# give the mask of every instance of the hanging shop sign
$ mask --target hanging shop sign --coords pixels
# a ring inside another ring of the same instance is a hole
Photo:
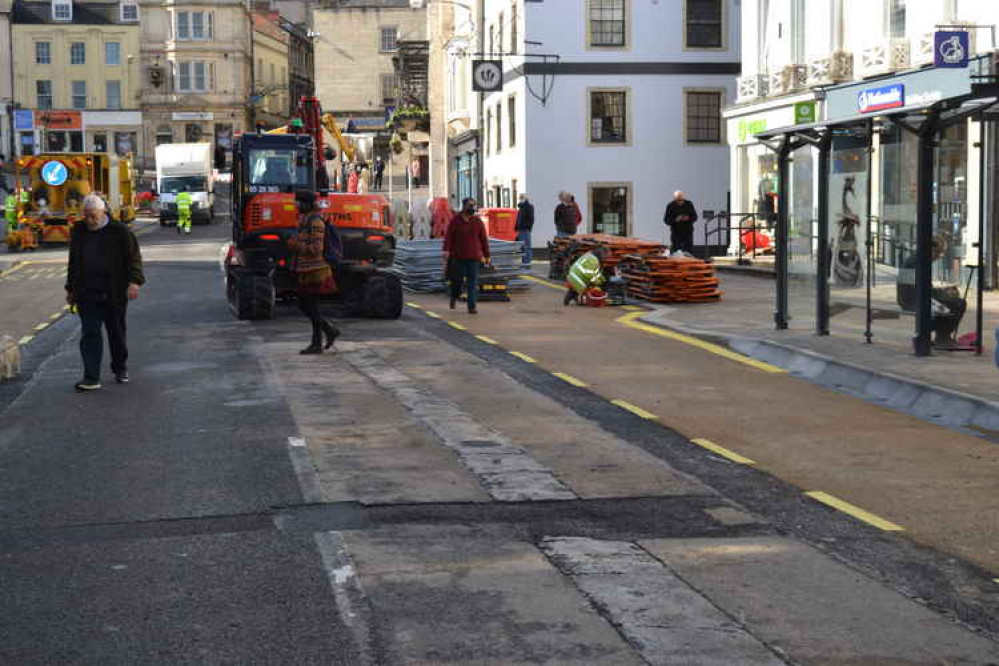
[[[897,83],[880,87],[863,90],[857,94],[857,108],[860,113],[867,113],[905,106],[905,88],[903,84]]]
[[[794,124],[805,124],[817,122],[816,107],[816,101],[796,102],[794,108]]]
[[[958,31],[935,31],[934,36],[934,66],[941,68],[965,68],[969,65],[970,43],[968,31],[960,30]]]
[[[494,92],[503,90],[503,76],[502,61],[498,60],[479,60],[472,63],[473,92]]]

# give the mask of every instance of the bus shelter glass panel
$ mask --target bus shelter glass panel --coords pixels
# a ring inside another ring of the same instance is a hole
[[[933,254],[931,304],[934,349],[966,349],[972,346],[976,332],[977,284],[979,277],[979,233],[978,220],[969,220],[968,191],[969,126],[965,121],[945,129],[940,133],[935,161]]]
[[[871,244],[868,256],[871,263],[872,329],[875,341],[910,350],[916,323],[915,275],[917,196],[918,192],[918,138],[911,133],[893,125],[887,125],[878,136],[877,158],[879,181],[877,205],[871,223]]]
[[[868,229],[867,209],[868,183],[868,141],[867,136],[856,133],[834,136],[831,147],[828,209],[828,273],[825,277],[829,287],[829,330],[831,334],[863,339],[867,321],[867,303],[866,299],[867,267],[866,245]]]
[[[795,149],[791,156],[788,196],[789,212],[787,248],[788,264],[788,327],[794,330],[814,330],[816,318],[817,254],[817,227],[814,198],[815,184],[814,172],[817,161],[817,152],[811,145]]]

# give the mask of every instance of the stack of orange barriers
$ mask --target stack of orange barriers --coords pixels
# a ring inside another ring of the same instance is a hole
[[[648,301],[660,303],[690,303],[711,302],[720,300],[724,292],[719,289],[719,280],[714,274],[713,265],[698,259],[685,257],[679,258],[630,255],[621,262],[621,272],[628,280],[628,290],[631,295]]]

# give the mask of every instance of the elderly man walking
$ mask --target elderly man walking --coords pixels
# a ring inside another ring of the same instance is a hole
[[[126,311],[128,301],[138,298],[139,288],[145,281],[138,242],[126,225],[110,221],[104,200],[93,193],[84,198],[84,220],[76,223],[71,232],[66,286],[66,303],[77,306],[82,328],[80,349],[84,367],[84,378],[74,386],[78,392],[100,390],[100,368],[103,352],[102,326],[106,329],[111,357],[111,370],[118,383],[128,383],[126,333]]]
[[[682,251],[692,255],[693,247],[693,224],[699,218],[692,202],[686,199],[682,191],[676,190],[673,195],[673,200],[668,205],[665,211],[663,221],[671,229],[671,246],[673,251]]]

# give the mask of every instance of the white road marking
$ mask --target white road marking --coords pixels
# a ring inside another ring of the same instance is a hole
[[[371,646],[373,635],[369,618],[371,614],[355,567],[345,544],[342,532],[315,532],[314,538],[332,589],[340,617],[350,632],[359,653],[357,663],[361,666],[368,666],[374,664]]]
[[[289,445],[295,447],[305,447],[306,443],[305,439],[300,437],[289,437],[288,440]]]
[[[288,452],[297,477],[304,502],[308,504],[317,504],[323,502],[318,476],[304,438],[296,437],[288,437]]]

